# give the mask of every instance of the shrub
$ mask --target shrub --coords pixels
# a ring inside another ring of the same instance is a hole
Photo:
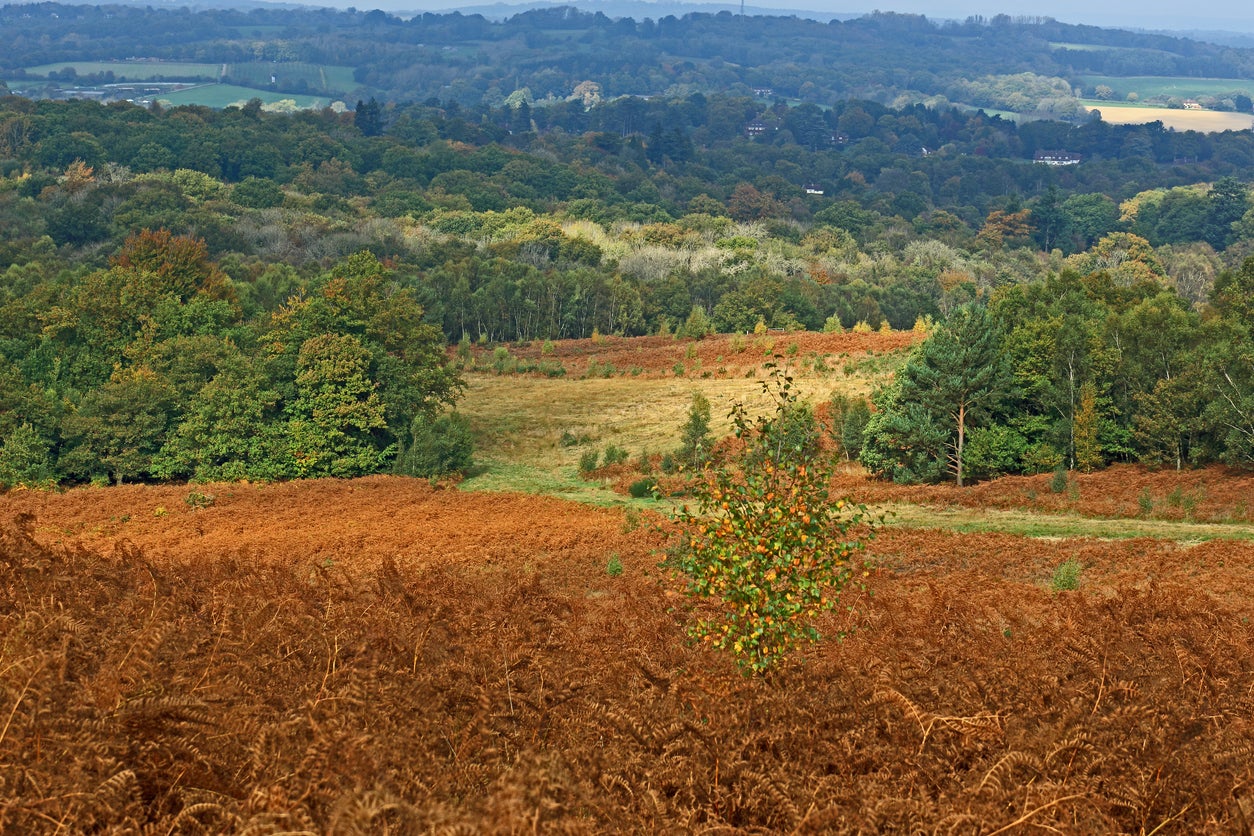
[[[694,606],[695,616],[689,627],[690,636],[712,647],[732,653],[743,670],[762,673],[802,642],[819,639],[813,620],[820,612],[832,608],[842,590],[854,579],[853,562],[863,543],[848,539],[851,528],[869,522],[864,506],[829,501],[830,462],[806,434],[797,432],[797,415],[809,413],[793,392],[791,378],[774,370],[762,388],[775,402],[775,412],[751,421],[742,404],[735,404],[732,413],[735,434],[745,445],[742,452],[725,464],[707,469],[691,488],[697,507],[684,506],[672,517],[681,532],[670,561]]]
[[[1072,557],[1055,568],[1050,581],[1050,589],[1055,592],[1078,589],[1080,584],[1080,578],[1083,568],[1083,563]]]
[[[1052,493],[1059,494],[1067,490],[1069,482],[1069,476],[1068,472],[1065,468],[1060,466],[1054,472],[1050,482],[1050,489]]]
[[[597,469],[599,455],[596,450],[587,450],[581,454],[578,465],[580,473],[586,475]]]
[[[184,502],[193,510],[198,510],[211,507],[216,503],[216,495],[206,493],[193,489],[189,493]]]
[[[606,574],[612,577],[617,577],[623,574],[623,567],[621,559],[617,553],[609,555],[606,568]]]
[[[412,424],[410,442],[402,449],[395,462],[394,471],[399,474],[424,478],[432,478],[455,473],[465,473],[473,464],[474,445],[468,419],[455,412],[434,417],[419,415]]]
[[[629,487],[629,493],[631,497],[639,499],[647,498],[651,498],[657,482],[651,478],[647,477],[634,481]]]
[[[629,457],[628,451],[613,444],[609,444],[605,449],[603,455],[603,466],[609,466],[626,462]]]

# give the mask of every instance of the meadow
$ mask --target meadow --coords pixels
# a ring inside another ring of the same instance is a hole
[[[154,61],[71,61],[28,67],[25,71],[32,75],[41,76],[72,69],[80,76],[112,72],[118,80],[142,81],[166,78],[185,80],[217,81],[223,78],[261,88],[269,86],[272,75],[284,86],[304,81],[312,91],[344,93],[356,87],[352,67],[292,62],[275,63],[267,61],[220,64]]]
[[[1250,79],[1232,78],[1212,78],[1153,76],[1117,76],[1085,75],[1080,79],[1085,87],[1109,86],[1117,97],[1124,98],[1130,93],[1136,93],[1141,100],[1158,97],[1194,98],[1204,96],[1217,96],[1240,92],[1254,96],[1254,83]]]
[[[293,101],[298,109],[315,109],[325,107],[330,103],[330,99],[324,97],[279,93],[234,85],[218,84],[206,84],[182,90],[160,94],[160,100],[172,106],[185,105],[201,105],[218,108],[241,104],[255,98],[266,105],[287,100]]]
[[[1221,469],[1152,472],[1129,464],[1103,473],[1014,477],[965,488],[874,484],[849,465],[834,481],[836,491],[895,512],[859,557],[866,581],[817,624],[825,638],[763,676],[744,676],[730,659],[690,643],[683,628],[693,609],[665,564],[667,502],[627,497],[628,464],[578,476],[569,461],[578,446],[672,447],[693,389],[722,404],[752,397],[777,353],[812,399],[863,392],[889,375],[918,336],[908,333],[586,340],[470,350],[463,411],[473,421],[485,460],[463,484],[394,477],[259,484],[146,485],[0,494],[0,814],[4,832],[594,832],[621,831],[993,834],[1019,832],[1247,833],[1254,824],[1254,531],[1248,502],[1254,477]],[[566,369],[559,377],[528,367],[542,359]]]

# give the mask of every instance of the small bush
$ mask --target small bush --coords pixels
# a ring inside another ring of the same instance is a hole
[[[613,444],[609,444],[605,449],[603,455],[603,462],[604,466],[609,466],[623,463],[627,461],[629,457],[628,451]]]
[[[672,475],[678,470],[673,455],[669,453],[665,453],[661,458],[659,463],[659,467],[663,474]]]
[[[674,365],[672,370],[677,377],[683,377],[685,373],[685,367],[683,362],[676,362]]]
[[[575,434],[568,429],[563,431],[559,439],[559,446],[566,448],[575,447],[589,442],[590,438],[585,434]]]
[[[606,361],[601,361],[594,358],[589,363],[584,375],[585,379],[600,378],[609,378],[615,375],[617,371],[614,365]]]
[[[1147,516],[1152,513],[1154,506],[1154,501],[1147,486],[1143,487],[1138,497],[1138,505],[1142,514]]]
[[[609,555],[606,568],[606,574],[612,577],[617,577],[623,574],[623,565],[621,559],[617,553]]]
[[[1069,483],[1069,475],[1067,470],[1062,467],[1058,467],[1054,472],[1050,482],[1050,491],[1056,494],[1060,494],[1066,491]]]
[[[634,481],[629,487],[629,493],[631,497],[638,499],[651,498],[657,482],[651,478],[647,477]]]
[[[599,459],[599,453],[595,450],[587,450],[581,454],[578,465],[580,473],[586,475],[596,470]]]
[[[1078,589],[1080,584],[1080,578],[1084,565],[1073,557],[1056,567],[1051,577],[1050,584],[1051,590],[1055,592]]]
[[[205,493],[193,489],[185,499],[185,503],[193,510],[198,510],[211,507],[216,503],[216,495]]]

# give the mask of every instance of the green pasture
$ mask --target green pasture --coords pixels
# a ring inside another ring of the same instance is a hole
[[[1052,50],[1058,50],[1062,49],[1087,52],[1123,52],[1156,53],[1166,56],[1175,56],[1179,54],[1163,50],[1129,47],[1113,46],[1098,44],[1088,44],[1064,42],[1050,42],[1048,47]]]
[[[110,72],[119,80],[145,81],[161,78],[198,79],[217,79],[221,73],[222,64],[182,62],[171,62],[72,61],[54,63],[25,68],[28,74],[42,76],[72,68],[80,76]]]
[[[1254,80],[1230,78],[1202,78],[1139,76],[1124,77],[1085,75],[1081,79],[1085,87],[1104,85],[1110,87],[1118,98],[1126,98],[1128,93],[1135,92],[1141,100],[1156,97],[1192,98],[1202,96],[1218,96],[1236,92],[1243,92],[1247,95],[1254,95]]]
[[[280,86],[289,86],[303,80],[310,90],[327,94],[348,92],[357,86],[353,67],[311,64],[302,62],[248,62],[231,64],[180,62],[124,62],[73,61],[53,63],[26,68],[26,72],[32,75],[43,76],[72,67],[79,76],[112,72],[118,81],[147,81],[162,78],[217,80],[224,74],[234,82],[261,88],[269,87],[271,75],[276,77]]]
[[[269,87],[272,75],[280,87],[289,86],[303,81],[310,90],[326,93],[345,92],[358,86],[353,77],[354,68],[342,66],[326,66],[301,62],[250,62],[226,65],[226,76],[233,82],[261,88]]]
[[[263,104],[270,104],[287,99],[294,100],[298,108],[305,109],[321,108],[330,104],[330,99],[326,97],[278,93],[233,85],[217,84],[207,84],[187,89],[163,94],[159,97],[162,102],[168,102],[171,106],[188,105],[202,105],[214,108],[222,108],[234,104],[246,102],[254,98],[260,99]]]

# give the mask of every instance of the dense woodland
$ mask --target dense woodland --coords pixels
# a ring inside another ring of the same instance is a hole
[[[900,480],[966,479],[1139,460],[1172,468],[1215,461],[1254,465],[1254,218],[1248,185],[1254,165],[1251,131],[1205,134],[1094,122],[1016,122],[940,104],[893,107],[865,99],[791,103],[734,91],[615,97],[593,84],[571,99],[366,98],[351,112],[264,113],[259,102],[221,110],[0,98],[0,483],[105,480],[282,478],[419,470],[433,438],[465,430],[443,413],[456,399],[468,346],[610,334],[674,333],[679,338],[764,329],[924,328],[935,332],[876,401],[870,423],[844,439],[873,471]],[[299,18],[396,32],[373,43],[381,55],[454,24],[496,32],[515,30],[455,16],[409,21],[325,12]],[[642,45],[664,37],[646,26],[559,12],[530,14],[574,43],[629,24]],[[58,39],[32,36],[33,15],[5,55],[21,63],[58,58]],[[186,58],[181,11],[143,12],[169,22],[168,55]],[[112,11],[95,37],[132,35],[136,10]],[[1082,164],[1054,168],[1031,162],[1036,150],[1080,153]],[[1237,62],[1213,72],[1240,72],[1244,53],[1192,44],[1208,60]],[[580,50],[590,60],[651,61],[624,48]],[[969,22],[986,36],[1054,23]],[[876,15],[842,34],[905,26],[911,21]],[[653,28],[716,27],[728,21],[692,16]],[[919,22],[920,43],[955,32]],[[533,57],[552,46],[537,34]]]
[[[748,19],[726,12],[633,20],[561,7],[529,11],[498,22],[474,15],[426,13],[407,20],[380,12],[275,9],[233,10],[76,6],[42,3],[0,7],[0,78],[26,79],[28,69],[56,62],[140,58],[218,64],[266,61],[277,67],[275,88],[295,93],[326,92],[353,100],[422,101],[432,97],[470,107],[522,100],[555,104],[571,98],[580,84],[593,82],[605,98],[751,92],[765,88],[782,97],[829,106],[836,99],[859,98],[897,105],[921,101],[936,105],[948,102],[1081,119],[1073,90],[1099,93],[1082,75],[1161,76],[1244,79],[1254,77],[1254,51],[1176,37],[1063,24],[1048,18],[975,17],[961,23],[937,23],[920,16],[879,12],[852,20],[821,21],[779,16]],[[297,62],[352,67],[355,87],[306,78],[284,81],[283,67]],[[1233,93],[1215,96],[1214,108],[1252,110],[1250,98]],[[125,66],[97,79],[92,82],[126,79]]]

